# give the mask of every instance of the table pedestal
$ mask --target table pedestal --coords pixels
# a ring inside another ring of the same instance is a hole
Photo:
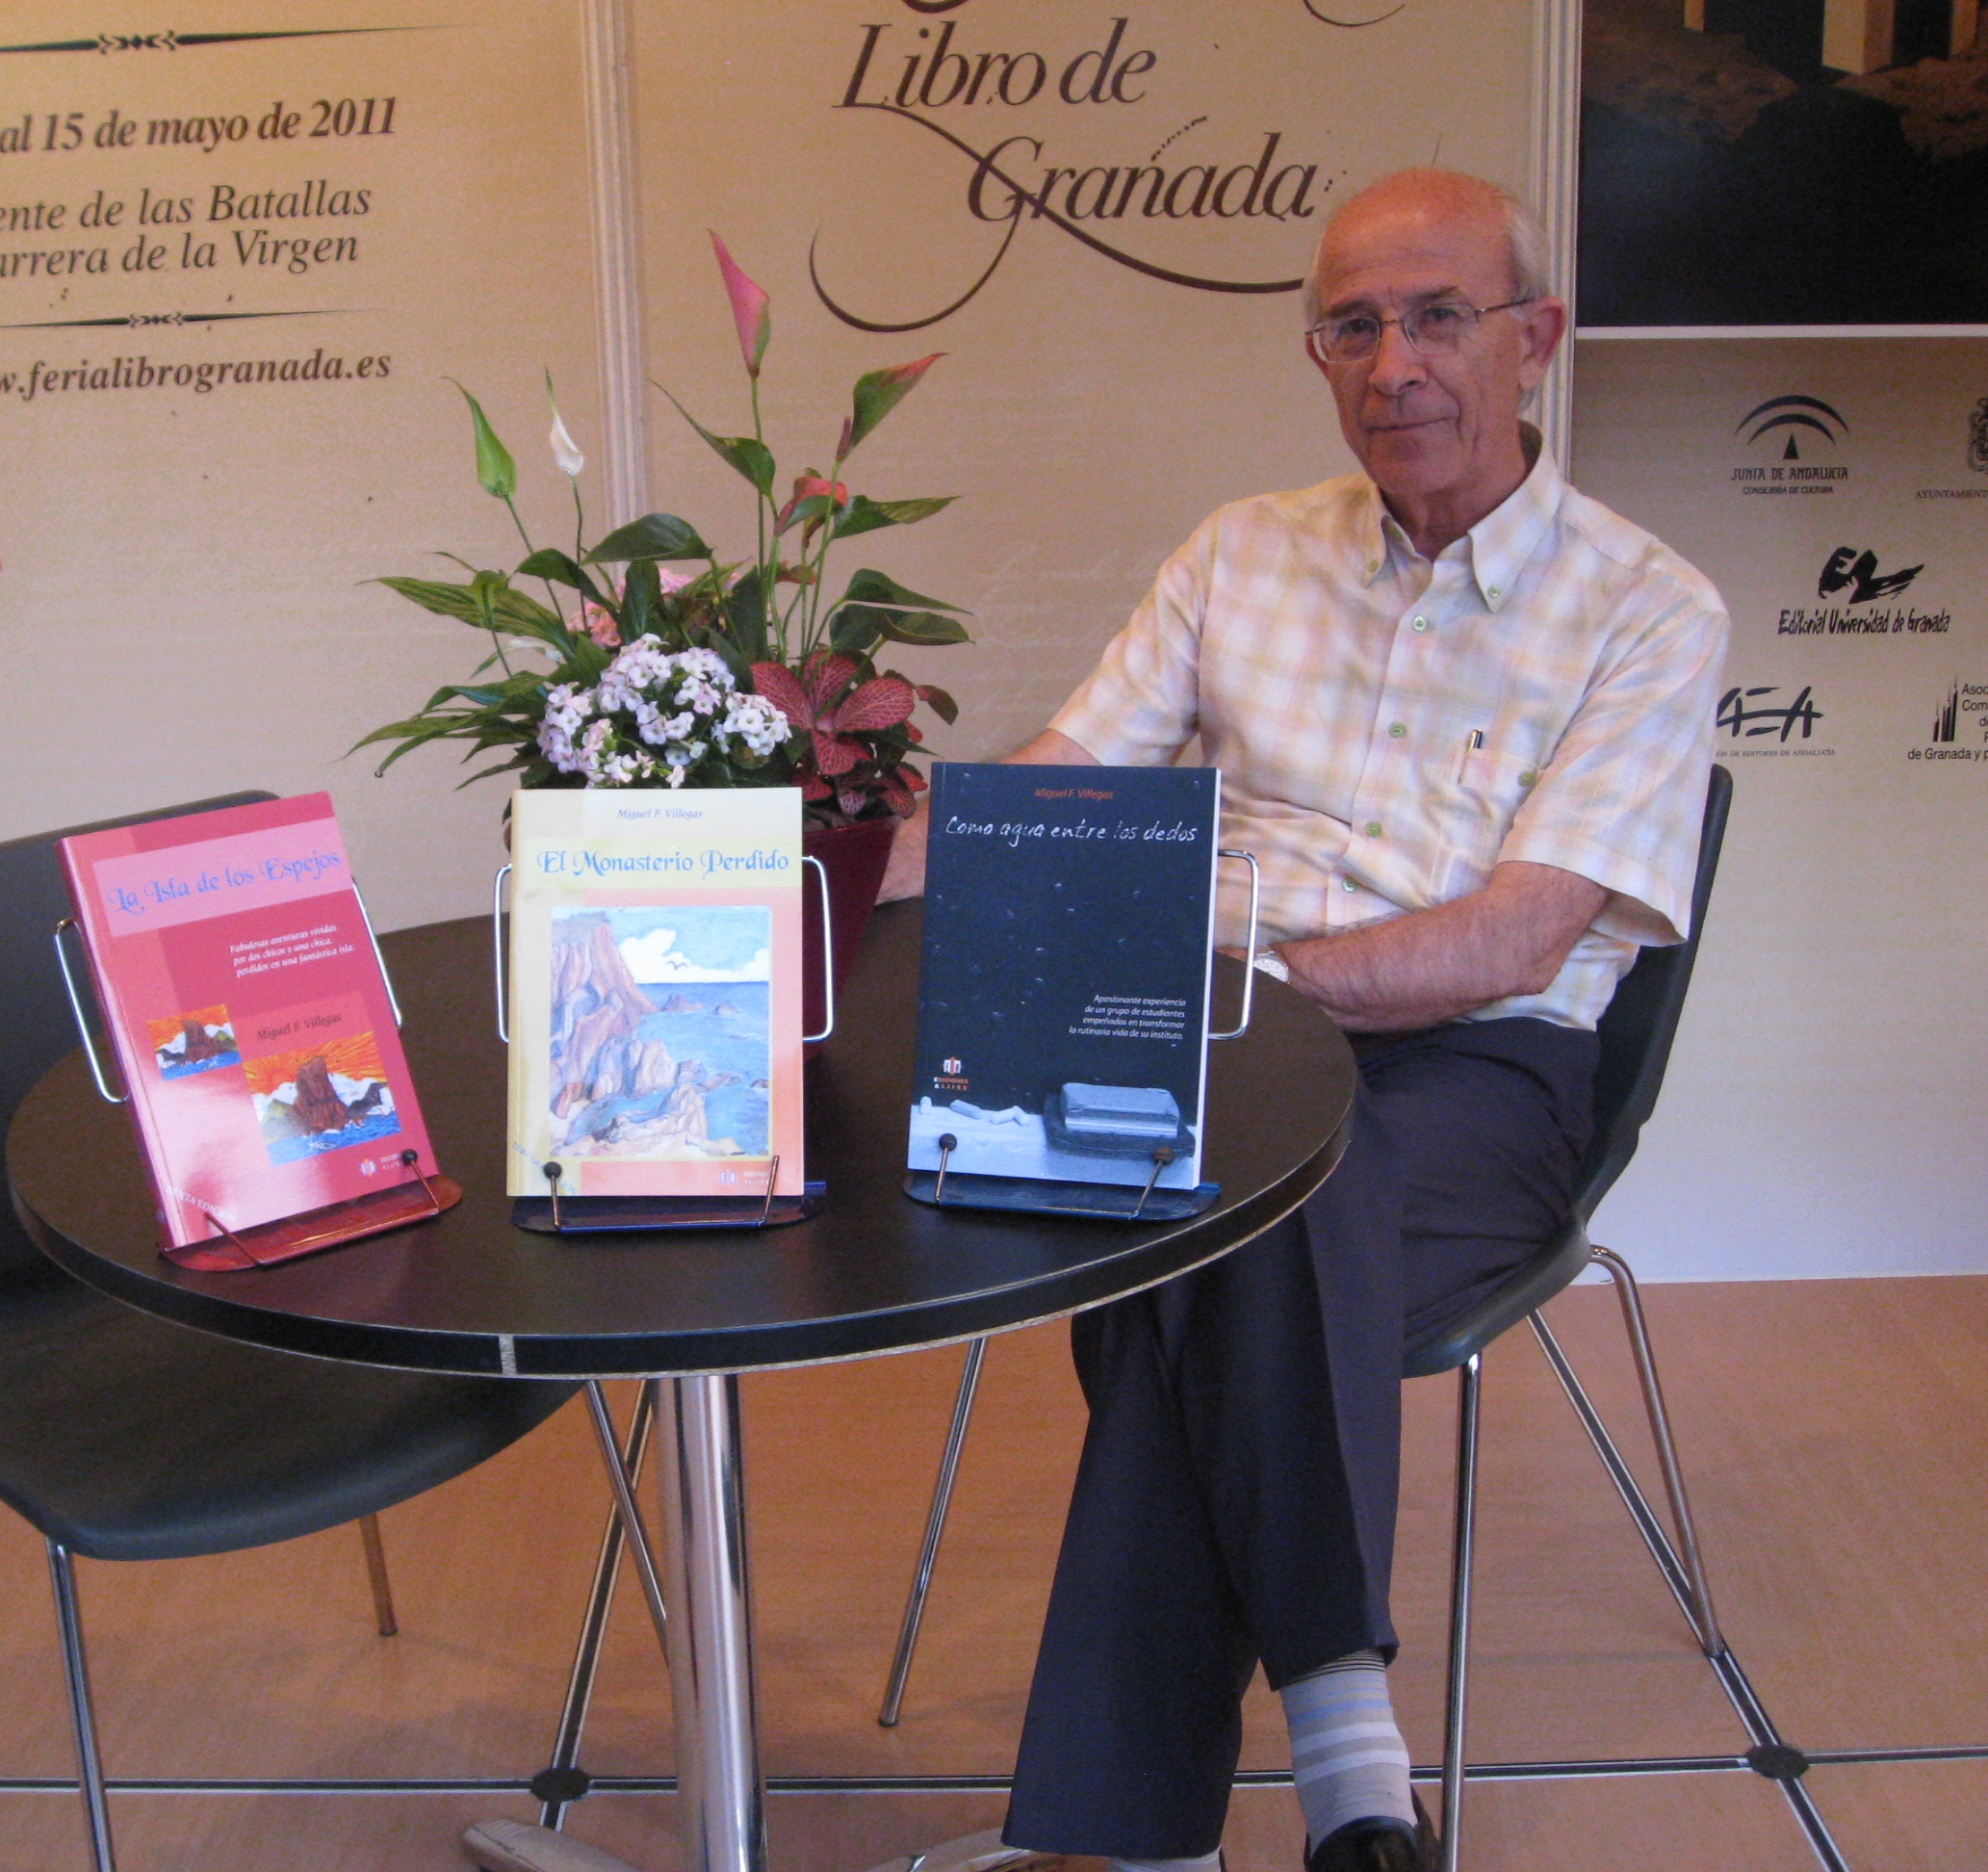
[[[685,1872],[764,1872],[766,1861],[763,1787],[759,1759],[737,1379],[730,1374],[668,1378],[663,1382],[658,1473],[662,1502],[678,1795]]]

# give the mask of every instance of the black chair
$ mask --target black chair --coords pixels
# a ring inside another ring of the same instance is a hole
[[[12,1209],[0,1212],[0,1497],[41,1532],[46,1542],[91,1850],[96,1872],[114,1872],[113,1845],[80,1627],[72,1555],[125,1562],[236,1551],[361,1521],[383,1636],[393,1629],[375,1514],[469,1469],[528,1433],[573,1394],[572,1385],[426,1376],[350,1366],[243,1345],[149,1317],[96,1294],[45,1261]],[[70,911],[52,835],[0,845],[0,1123],[8,1123],[29,1088],[77,1039],[50,941],[54,923]],[[135,817],[145,819],[247,803],[272,795],[248,793]]]
[[[1469,1308],[1417,1336],[1405,1354],[1405,1377],[1459,1372],[1460,1392],[1448,1693],[1443,1755],[1443,1872],[1455,1872],[1460,1830],[1482,1353],[1503,1332],[1528,1319],[1705,1651],[1716,1666],[1724,1654],[1633,1275],[1619,1255],[1588,1241],[1587,1221],[1635,1153],[1640,1131],[1654,1109],[1692,972],[1726,825],[1731,794],[1730,774],[1715,764],[1709,780],[1688,942],[1640,951],[1599,1024],[1601,1050],[1594,1088],[1594,1138],[1577,1176],[1573,1215],[1557,1237]],[[1607,1270],[1618,1293],[1677,1534],[1673,1547],[1538,1312],[1591,1264]],[[896,1724],[985,1351],[985,1339],[969,1343],[922,1545],[879,1719],[886,1728]]]

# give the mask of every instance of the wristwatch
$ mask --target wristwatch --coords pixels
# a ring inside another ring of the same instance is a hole
[[[1259,949],[1252,958],[1252,966],[1278,980],[1287,982],[1290,977],[1290,970],[1288,962],[1273,945]]]

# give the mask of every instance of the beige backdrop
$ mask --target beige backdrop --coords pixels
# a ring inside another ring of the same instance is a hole
[[[1633,1166],[1600,1214],[1598,1238],[1622,1241],[1651,1272],[1693,1279],[1988,1268],[1988,1235],[1981,1227],[1981,1011],[1988,989],[1982,924],[1988,821],[1988,345],[1971,340],[1584,342],[1578,358],[1575,463],[1581,484],[1671,542],[1721,585],[1735,620],[1719,753],[1736,780],[1731,832],[1700,965],[1663,1104]]]

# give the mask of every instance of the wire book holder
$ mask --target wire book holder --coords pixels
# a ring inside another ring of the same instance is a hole
[[[517,1195],[511,1200],[514,1225],[537,1233],[566,1235],[600,1233],[728,1229],[759,1230],[794,1224],[818,1212],[825,1203],[826,1182],[808,1179],[799,1193],[776,1194],[781,1158],[776,1153],[767,1161],[764,1192],[735,1197],[664,1193],[592,1195],[567,1192],[568,1167],[555,1158],[538,1166],[546,1183],[546,1195]],[[508,960],[504,936],[504,885],[514,867],[505,863],[495,874],[492,903],[493,952],[498,1036],[508,1048],[512,1043],[508,1023]],[[836,1023],[833,931],[827,871],[821,860],[804,854],[802,862],[816,873],[823,935],[824,1018],[820,1032],[801,1036],[804,1047],[828,1039]]]
[[[1179,1221],[1203,1212],[1221,1198],[1221,1184],[1205,1182],[1190,1187],[1160,1188],[1159,1178],[1178,1157],[1179,1136],[1141,1153],[1151,1165],[1143,1184],[1091,1183],[952,1171],[949,1161],[960,1143],[950,1131],[938,1136],[940,1161],[937,1169],[910,1169],[902,1186],[913,1199],[941,1208],[979,1209],[1129,1222]],[[1251,872],[1246,955],[1254,955],[1259,919],[1260,871],[1252,852],[1225,847],[1216,856],[1247,863]],[[1252,1016],[1254,969],[1246,966],[1237,1026],[1206,1034],[1208,1043],[1238,1038],[1248,1030]],[[1056,1116],[1057,1094],[1046,1101],[1046,1116]]]
[[[410,1147],[391,1159],[412,1175],[400,1183],[319,1209],[235,1231],[210,1204],[196,1203],[216,1232],[210,1240],[185,1244],[161,1241],[160,1254],[176,1266],[198,1272],[226,1272],[261,1269],[373,1235],[432,1219],[461,1201],[464,1190],[452,1178],[421,1171],[419,1154]],[[104,1068],[64,937],[80,926],[74,918],[63,918],[53,926],[52,942],[84,1054],[98,1094],[110,1104],[130,1105],[130,1093],[114,1090]],[[370,917],[355,888],[354,892],[397,1028],[404,1023]]]

